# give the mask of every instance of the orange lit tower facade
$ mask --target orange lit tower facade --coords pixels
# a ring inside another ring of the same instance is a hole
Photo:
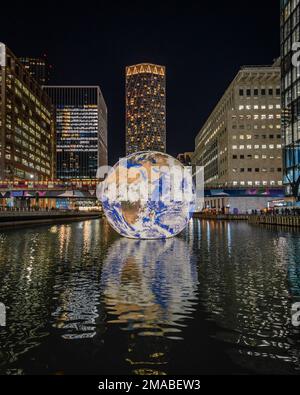
[[[166,152],[166,71],[165,67],[157,65],[144,63],[126,67],[126,154],[129,155],[137,152],[148,151]]]

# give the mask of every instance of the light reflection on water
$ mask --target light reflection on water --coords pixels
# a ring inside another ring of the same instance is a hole
[[[120,239],[113,244],[103,265],[102,280],[103,298],[109,312],[114,318],[107,323],[121,324],[122,329],[136,332],[141,336],[164,336],[176,340],[183,340],[181,336],[181,327],[187,325],[186,321],[191,315],[197,302],[197,288],[198,282],[197,278],[196,261],[192,262],[188,245],[180,237],[164,241],[140,241]]]
[[[280,230],[249,226],[244,223],[219,223],[194,220],[180,237],[164,241],[141,241],[121,239],[111,230],[105,221],[90,221],[65,225],[0,232],[0,301],[8,306],[8,327],[0,329],[0,373],[99,373],[139,374],[200,373],[300,373],[300,332],[291,326],[291,305],[300,299],[300,233],[289,230]]]

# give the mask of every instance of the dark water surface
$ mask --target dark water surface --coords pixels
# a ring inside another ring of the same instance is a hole
[[[251,226],[245,223],[220,223],[195,220],[182,236],[168,241],[139,241],[120,239],[104,221],[90,221],[72,224],[4,231],[0,231],[0,301],[7,306],[7,327],[0,329],[0,374],[192,374],[235,373],[300,374],[300,331],[292,327],[291,320],[291,305],[300,300],[300,232]]]

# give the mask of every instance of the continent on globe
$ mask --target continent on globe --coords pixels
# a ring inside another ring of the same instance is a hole
[[[101,186],[101,199],[104,212],[109,223],[121,236],[134,239],[164,239],[173,237],[181,233],[187,226],[193,214],[195,205],[195,191],[191,171],[174,158],[164,153],[152,152],[140,152],[121,159],[111,170]]]

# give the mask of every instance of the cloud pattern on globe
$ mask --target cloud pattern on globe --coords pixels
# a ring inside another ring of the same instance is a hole
[[[191,172],[177,160],[167,154],[155,152],[140,152],[120,160],[109,173],[101,186],[101,193],[99,197],[102,202],[106,217],[111,226],[122,236],[134,239],[164,239],[173,237],[181,233],[187,226],[193,214],[195,205],[195,194]]]

